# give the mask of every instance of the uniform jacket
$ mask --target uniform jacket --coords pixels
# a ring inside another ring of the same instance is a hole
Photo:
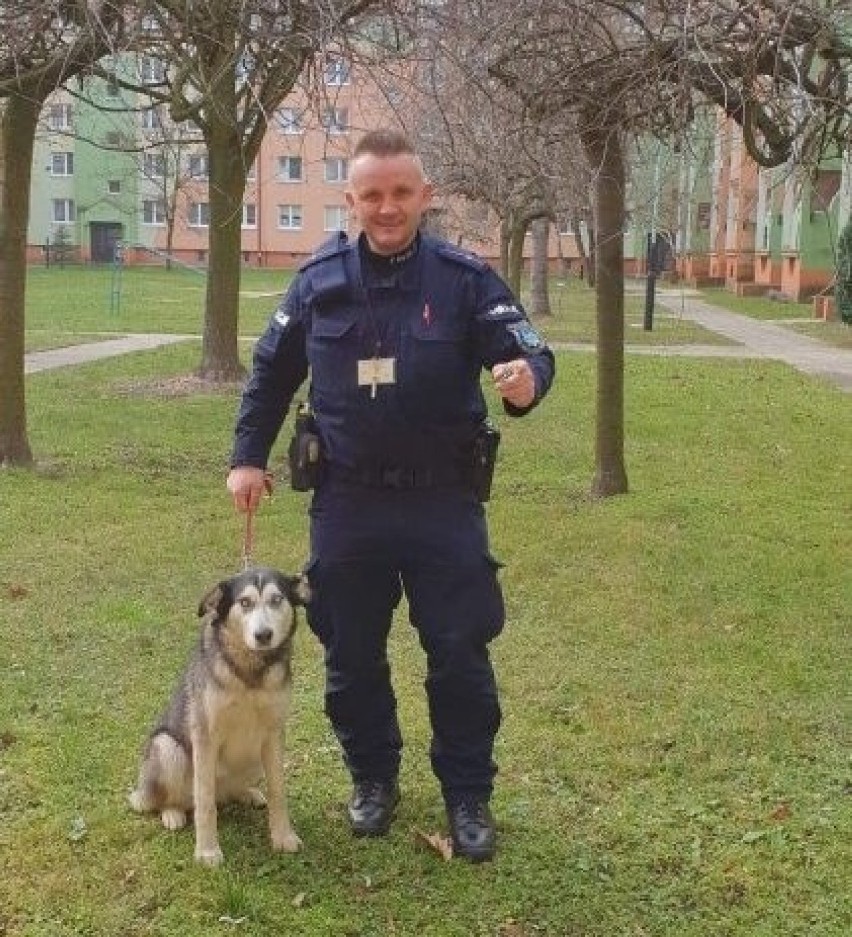
[[[352,468],[381,464],[419,468],[459,459],[471,444],[476,429],[487,414],[480,382],[482,369],[519,357],[527,358],[535,375],[536,397],[531,407],[521,410],[504,402],[505,411],[515,417],[534,407],[549,389],[554,373],[554,358],[503,281],[483,260],[440,239],[421,234],[415,255],[394,266],[385,265],[378,272],[362,260],[363,252],[341,232],[302,266],[255,348],[253,372],[245,388],[238,417],[231,464],[265,467],[273,444],[297,390],[310,375],[310,398],[328,464]],[[359,364],[376,358],[391,362],[394,383],[358,384]]]

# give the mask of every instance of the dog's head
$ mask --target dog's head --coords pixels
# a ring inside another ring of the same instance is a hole
[[[227,580],[221,581],[202,598],[198,610],[199,617],[212,614],[214,624],[225,625],[238,630],[246,647],[255,651],[271,651],[280,647],[291,635],[295,626],[295,608],[310,601],[310,588],[305,576],[288,576],[270,568],[252,568]]]

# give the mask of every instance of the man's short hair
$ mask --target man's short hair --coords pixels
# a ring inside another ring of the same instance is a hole
[[[369,131],[362,136],[355,147],[353,157],[357,158],[362,155],[367,154],[382,158],[394,156],[402,154],[417,155],[414,146],[405,133],[395,129],[386,128]]]

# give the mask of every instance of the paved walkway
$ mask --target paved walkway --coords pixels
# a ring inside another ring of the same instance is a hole
[[[703,357],[750,357],[782,361],[803,372],[828,380],[847,392],[852,393],[852,350],[833,348],[785,327],[737,314],[711,305],[678,291],[658,291],[657,303],[738,344],[731,346],[698,345],[648,346],[626,346],[629,353]],[[25,356],[25,374],[33,373],[52,368],[74,365],[125,353],[158,347],[186,340],[193,336],[169,334],[136,334],[63,348],[30,353]],[[590,350],[592,346],[571,343],[556,347]]]
[[[187,335],[157,334],[135,334],[109,339],[25,354],[25,374],[84,363],[127,353],[145,350],[183,341],[187,339]]]
[[[740,315],[678,293],[662,292],[658,297],[659,303],[693,321],[702,327],[722,335],[738,343],[738,347],[752,356],[782,361],[803,372],[824,378],[836,384],[847,392],[852,392],[852,350],[834,348],[786,327]]]

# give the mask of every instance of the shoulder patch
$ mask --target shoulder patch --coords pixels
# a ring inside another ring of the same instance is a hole
[[[520,317],[524,317],[524,312],[520,307],[512,303],[504,303],[500,302],[486,310],[485,317],[488,319],[498,321],[506,319],[516,320]]]
[[[542,351],[546,348],[546,344],[544,340],[527,319],[521,321],[512,323],[506,326],[508,330],[513,336],[521,351],[530,354],[538,353]]]

